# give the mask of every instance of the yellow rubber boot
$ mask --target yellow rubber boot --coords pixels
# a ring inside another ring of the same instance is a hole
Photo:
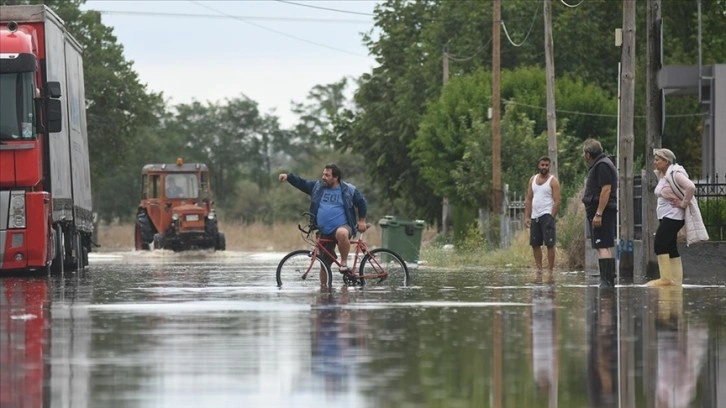
[[[682,261],[680,256],[675,258],[670,258],[670,262],[671,276],[673,284],[676,285],[681,286],[683,281],[683,276]]]
[[[672,279],[671,281],[672,276],[670,259],[668,254],[660,254],[662,255],[657,255],[657,259],[659,268],[660,278],[655,280],[652,280],[647,283],[648,286],[653,286],[658,287],[665,286],[669,286],[673,284]]]

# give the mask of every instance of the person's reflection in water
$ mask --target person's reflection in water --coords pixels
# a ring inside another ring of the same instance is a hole
[[[539,390],[545,393],[550,408],[558,406],[558,366],[559,356],[556,338],[555,285],[546,286],[536,286],[533,290],[531,328],[532,326],[532,343],[533,373],[535,382]]]
[[[588,356],[588,391],[590,407],[618,407],[617,356],[617,326],[616,291],[600,291],[589,289],[588,294],[589,305],[588,309],[589,331],[588,338],[590,346]]]
[[[677,287],[658,288],[658,310],[656,322],[657,361],[656,408],[667,408],[688,407],[695,396],[697,382],[706,354],[708,338],[707,328],[699,324],[690,323],[686,324],[683,318],[683,293],[681,288]]]
[[[354,354],[357,347],[361,346],[361,341],[355,333],[365,334],[365,329],[360,326],[365,322],[359,317],[356,313],[341,307],[347,303],[348,297],[347,288],[344,287],[339,294],[339,298],[336,302],[334,291],[330,289],[322,289],[318,295],[317,302],[313,307],[312,358],[312,367],[313,373],[323,377],[325,394],[333,394],[341,392],[346,385],[350,372]]]

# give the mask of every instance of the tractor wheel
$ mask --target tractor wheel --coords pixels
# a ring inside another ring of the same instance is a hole
[[[226,250],[226,241],[224,233],[219,232],[217,235],[217,241],[215,246],[215,250],[219,250],[223,251]]]
[[[150,249],[149,244],[149,242],[144,241],[143,238],[141,230],[141,226],[139,222],[137,222],[135,226],[135,248],[137,251],[140,250],[148,250]]]

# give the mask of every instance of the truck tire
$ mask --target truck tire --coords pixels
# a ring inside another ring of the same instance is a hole
[[[63,235],[62,228],[59,224],[53,229],[53,233],[54,257],[51,263],[51,272],[62,276],[64,272],[65,246],[63,240]]]
[[[76,271],[81,272],[83,271],[85,266],[84,263],[85,252],[85,248],[83,244],[83,237],[81,233],[77,231],[74,237],[75,252],[76,256],[75,261],[76,261],[75,265]]]
[[[90,235],[86,235],[82,237],[83,251],[82,256],[83,266],[86,267],[89,265],[89,254],[91,251],[91,244],[92,240]]]
[[[226,241],[224,233],[219,232],[217,235],[216,245],[215,246],[215,250],[219,250],[223,251],[226,250]]]

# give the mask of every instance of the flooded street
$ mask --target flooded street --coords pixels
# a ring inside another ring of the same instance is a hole
[[[439,270],[423,267],[412,269],[410,286],[394,288],[345,288],[337,275],[332,289],[277,289],[274,270],[283,253],[251,254],[242,252],[178,254],[164,251],[153,253],[92,254],[90,267],[82,274],[62,277],[7,277],[0,279],[0,407],[564,407],[726,407],[726,287],[722,283],[687,285],[682,289],[650,289],[639,285],[621,286],[614,290],[598,290],[596,279],[581,272],[558,272],[555,285],[532,285],[527,271],[468,269]]]

